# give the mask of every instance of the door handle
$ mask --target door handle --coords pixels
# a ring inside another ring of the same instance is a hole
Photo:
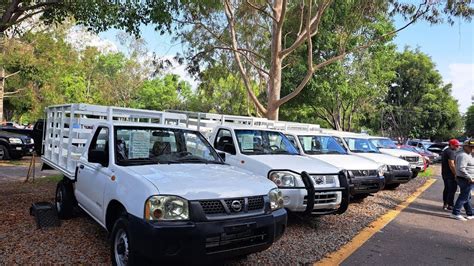
[[[81,164],[79,167],[80,169],[84,169],[84,165]]]

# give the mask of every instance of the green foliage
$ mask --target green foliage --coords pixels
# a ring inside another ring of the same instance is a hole
[[[468,109],[466,114],[465,117],[465,134],[470,137],[474,137],[474,105],[471,105]]]
[[[457,101],[451,95],[451,84],[444,85],[441,77],[430,57],[418,50],[411,50],[407,48],[396,56],[396,69],[397,75],[389,84],[389,90],[383,107],[382,125],[384,129],[394,136],[399,137],[431,138],[436,139],[445,139],[454,137],[458,135],[461,122]]]

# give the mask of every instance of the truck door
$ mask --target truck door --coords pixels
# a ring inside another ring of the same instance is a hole
[[[215,149],[219,151],[224,152],[226,153],[225,162],[231,165],[238,166],[239,166],[239,162],[237,157],[236,152],[237,147],[232,135],[231,131],[227,129],[219,129],[213,144]]]
[[[80,205],[93,216],[101,222],[103,222],[103,210],[105,186],[109,182],[113,172],[108,167],[109,163],[110,146],[111,145],[109,129],[106,127],[99,127],[96,131],[86,154],[82,156],[78,164],[79,169],[78,170],[75,194]]]

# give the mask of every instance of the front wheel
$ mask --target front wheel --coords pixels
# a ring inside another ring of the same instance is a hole
[[[69,219],[73,217],[74,207],[76,202],[73,190],[72,184],[65,180],[61,180],[57,185],[55,199],[56,207],[58,215],[61,219]]]
[[[412,179],[417,177],[419,173],[418,171],[414,171],[413,173],[412,171],[412,178],[411,176]]]
[[[386,189],[393,190],[400,186],[400,183],[395,183],[393,184],[386,184],[385,187]]]
[[[130,235],[128,229],[128,220],[124,215],[116,221],[113,227],[111,237],[111,258],[113,266],[118,266],[133,265],[136,257],[135,253],[132,248],[130,242]]]
[[[6,160],[10,159],[9,153],[7,147],[4,145],[0,145],[0,160]]]

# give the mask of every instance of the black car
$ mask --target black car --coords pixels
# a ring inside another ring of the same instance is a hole
[[[34,142],[32,138],[28,136],[11,132],[0,130],[0,160],[16,159],[20,159],[22,157],[26,155],[30,155],[34,150]]]

